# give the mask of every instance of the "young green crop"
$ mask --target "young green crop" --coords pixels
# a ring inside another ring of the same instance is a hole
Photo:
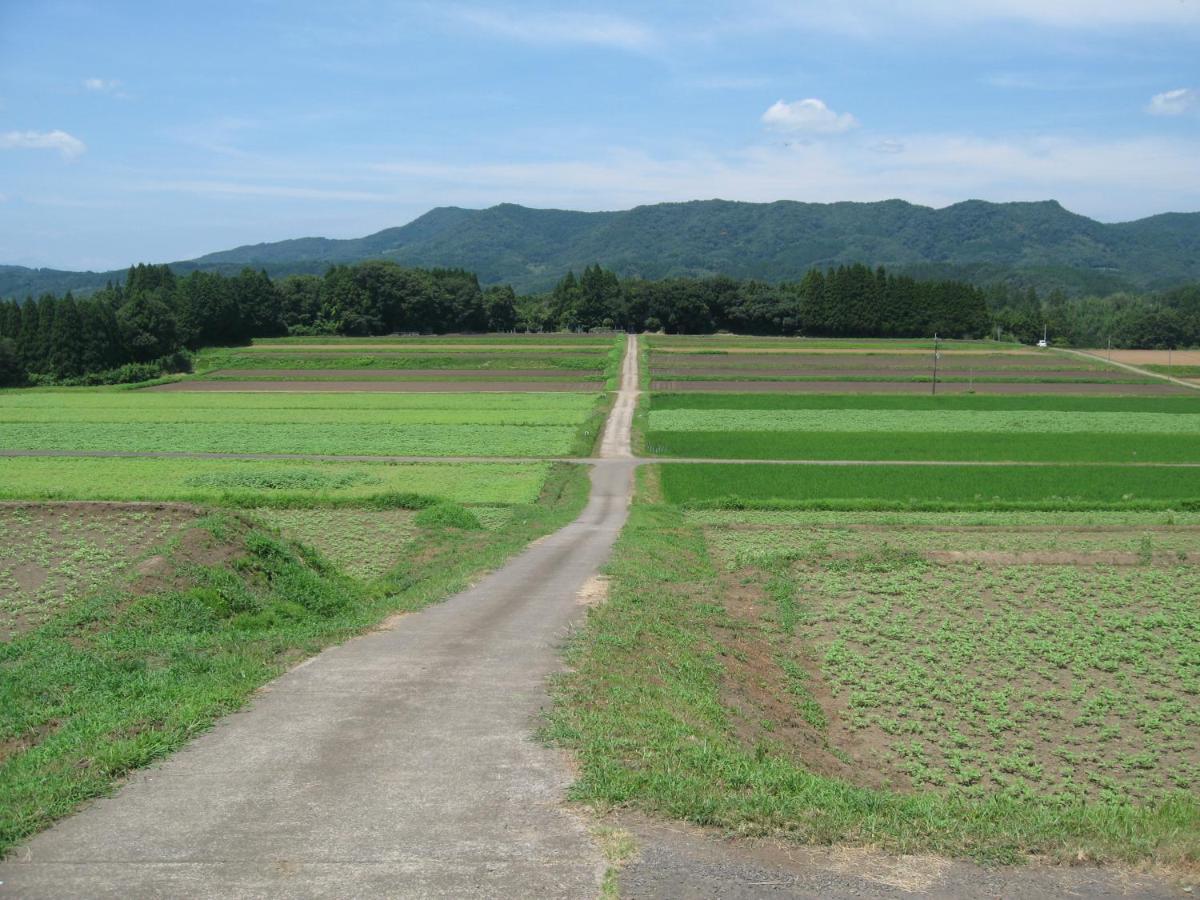
[[[795,507],[873,509],[994,509],[1017,508],[1052,509],[1200,509],[1200,467],[1034,466],[1002,466],[990,467],[913,465],[813,466],[798,464],[663,464],[659,468],[664,498],[671,503],[736,507],[790,508]]]
[[[542,394],[338,395],[237,393],[217,396],[202,394],[157,394],[127,391],[34,391],[0,393],[0,449],[101,450],[350,455],[511,456],[564,456],[579,452],[594,428],[595,411],[607,400],[603,394]]]
[[[187,501],[245,506],[319,506],[360,504],[404,493],[435,497],[462,503],[517,504],[532,502],[538,495],[550,469],[549,463],[442,463],[324,462],[319,461],[60,457],[5,458],[0,465],[0,499]]]

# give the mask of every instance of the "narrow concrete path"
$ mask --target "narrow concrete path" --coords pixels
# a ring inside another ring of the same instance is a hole
[[[1099,354],[1086,351],[1063,348],[1055,348],[1060,352],[1072,355],[1093,361],[1099,361],[1139,375],[1153,378],[1172,383],[1195,391],[1200,389],[1200,384],[1182,379],[1169,375],[1153,371],[1131,364],[1113,360]]]
[[[547,704],[546,678],[560,667],[559,647],[583,609],[577,597],[606,559],[626,516],[633,487],[628,439],[637,383],[636,345],[632,337],[621,389],[604,442],[605,463],[591,467],[592,497],[581,516],[458,596],[321,654],[272,683],[243,711],[228,717],[175,756],[134,776],[114,797],[97,802],[30,841],[0,867],[0,894],[29,898],[258,897],[493,897],[588,898],[596,895],[605,864],[584,823],[562,806],[571,775],[562,756],[532,739],[539,712]]]

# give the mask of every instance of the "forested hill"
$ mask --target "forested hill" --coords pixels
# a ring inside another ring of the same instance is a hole
[[[1200,279],[1200,213],[1169,213],[1127,223],[1105,224],[1067,211],[1055,201],[997,204],[973,200],[937,210],[896,200],[874,203],[813,204],[788,201],[760,204],[713,200],[643,206],[624,212],[581,212],[533,209],[507,203],[484,210],[437,208],[408,224],[354,240],[307,238],[246,246],[171,265],[181,275],[194,269],[233,273],[248,265],[275,275],[322,272],[330,264],[382,257],[409,266],[466,268],[477,273],[483,284],[512,284],[520,293],[549,290],[565,271],[597,262],[624,277],[662,278],[671,276],[720,274],[775,282],[799,279],[809,268],[859,262],[925,278],[959,278],[978,284],[1000,282],[1079,294],[1165,288]],[[125,273],[77,273],[0,266],[0,297],[96,288]]]

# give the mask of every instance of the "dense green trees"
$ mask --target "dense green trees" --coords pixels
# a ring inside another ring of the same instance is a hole
[[[984,290],[960,281],[914,279],[861,265],[809,271],[800,282],[740,281],[725,277],[622,280],[596,264],[577,275],[569,271],[548,294],[518,297],[508,285],[482,289],[475,275],[460,269],[409,269],[385,260],[330,267],[324,276],[296,275],[274,282],[264,273],[247,268],[232,277],[195,271],[180,279],[166,266],[139,265],[130,269],[124,281],[81,299],[71,294],[0,303],[0,383],[96,383],[140,380],[187,368],[187,350],[289,333],[358,335],[611,328],[700,334],[718,330],[771,335],[970,338],[997,334],[1032,343],[1047,329],[1052,341],[1080,346],[1174,347],[1200,345],[1200,286],[1183,287],[1151,298],[1120,294],[1102,298],[1070,298],[1058,291],[1040,299],[1036,292],[1001,285]]]
[[[772,284],[756,281],[739,282],[724,276],[621,281],[597,265],[588,267],[579,279],[570,271],[541,303],[525,303],[521,320],[535,329],[614,327],[637,331],[662,329],[678,333],[703,333],[721,329],[758,334],[830,336],[917,336],[938,333],[948,337],[986,336],[991,326],[983,291],[963,283],[950,281],[920,282],[859,265],[809,272],[801,282]]]

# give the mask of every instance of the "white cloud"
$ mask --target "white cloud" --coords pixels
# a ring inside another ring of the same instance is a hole
[[[775,130],[790,132],[804,132],[822,134],[829,134],[845,132],[857,126],[857,120],[849,113],[837,113],[829,108],[821,99],[808,98],[787,103],[781,99],[766,110],[761,118],[766,126]]]
[[[643,24],[627,18],[598,13],[548,12],[543,13],[502,11],[472,7],[451,7],[447,12],[452,18],[471,27],[510,39],[533,44],[585,44],[632,51],[643,51],[657,42],[652,30]]]
[[[1146,109],[1150,114],[1160,116],[1178,116],[1195,111],[1200,111],[1200,91],[1188,88],[1181,88],[1160,93],[1152,97]]]
[[[885,139],[876,142],[869,147],[873,152],[888,154],[897,154],[905,151],[906,146],[902,141],[891,139]]]
[[[112,94],[118,92],[121,86],[121,82],[116,79],[105,79],[97,77],[90,77],[83,80],[82,85],[84,89],[90,92]]]
[[[25,131],[12,131],[0,134],[0,149],[44,149],[57,150],[66,160],[78,157],[86,151],[86,145],[80,140],[60,129],[45,132]]]
[[[1115,29],[1130,27],[1200,27],[1200,4],[1193,0],[909,0],[901,5],[891,0],[857,0],[852,4],[832,4],[815,0],[759,0],[759,26],[778,29],[783,24],[808,31],[825,30],[872,36],[893,36],[897,29],[932,31],[994,23],[1010,23],[1079,30]]]

